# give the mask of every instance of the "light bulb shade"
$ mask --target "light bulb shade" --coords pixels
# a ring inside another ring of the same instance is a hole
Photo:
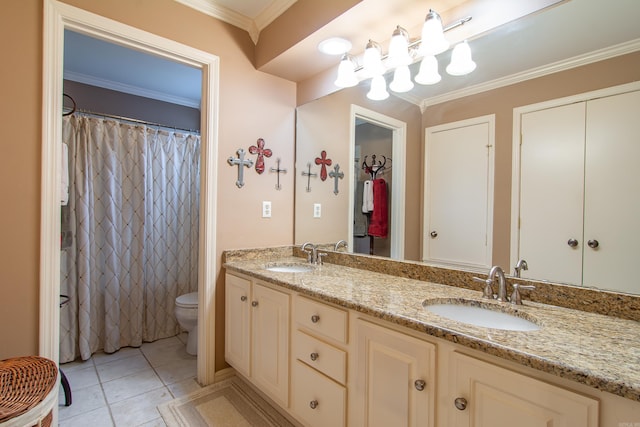
[[[381,49],[379,44],[370,40],[369,41],[364,52],[363,61],[363,68],[366,75],[370,77],[381,75],[386,71],[381,59]]]
[[[412,62],[409,52],[409,38],[408,33],[404,28],[397,26],[396,30],[394,30],[389,46],[387,65],[390,68],[394,68],[399,66],[408,65]]]
[[[372,78],[370,90],[367,94],[367,98],[374,100],[383,100],[388,98],[389,94],[386,88],[386,81],[382,75],[377,75]]]
[[[420,50],[420,54],[423,56],[436,55],[443,52],[449,48],[449,42],[445,39],[443,29],[442,22],[439,14],[432,10],[430,10],[425,19],[425,22],[422,29],[422,34]]]
[[[413,82],[411,80],[410,71],[408,65],[403,65],[395,69],[394,73],[394,77],[392,81],[389,86],[391,90],[398,93],[402,93],[410,91],[414,86]]]
[[[469,74],[476,68],[476,63],[472,60],[470,47],[466,41],[465,41],[455,46],[452,52],[451,61],[446,70],[449,75],[459,76]]]
[[[442,79],[438,71],[438,64],[437,59],[433,56],[425,56],[422,60],[420,66],[419,71],[414,80],[418,83],[424,85],[429,85],[438,83]]]
[[[337,78],[334,83],[337,86],[343,88],[356,86],[359,82],[355,72],[355,66],[349,56],[345,54],[342,59],[339,65]]]

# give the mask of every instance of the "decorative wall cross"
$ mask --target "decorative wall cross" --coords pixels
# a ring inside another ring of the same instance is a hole
[[[311,173],[311,163],[307,163],[307,169],[306,173],[305,171],[302,172],[302,176],[306,176],[308,181],[307,184],[306,191],[309,192],[311,191],[310,182],[310,178],[313,177],[317,177],[317,173]]]
[[[334,179],[334,194],[336,195],[339,193],[338,186],[339,179],[343,179],[344,175],[344,173],[340,171],[340,167],[338,163],[334,166],[334,170],[329,173],[329,176]]]
[[[236,182],[237,187],[241,188],[244,186],[243,167],[250,167],[253,165],[253,161],[250,159],[244,159],[245,151],[241,148],[237,150],[238,158],[228,157],[228,163],[232,166],[238,166],[238,178]]]
[[[326,167],[331,165],[333,160],[326,158],[327,154],[325,150],[321,150],[321,157],[319,157],[315,158],[315,164],[317,165],[321,165],[320,177],[323,182],[327,179],[327,171]]]
[[[263,148],[265,147],[265,143],[264,139],[260,138],[257,141],[257,146],[250,146],[248,151],[252,154],[257,154],[256,164],[255,165],[255,169],[258,174],[262,174],[265,170],[264,157],[272,157],[272,150]]]
[[[288,171],[285,169],[280,169],[280,165],[281,159],[277,157],[277,167],[271,167],[269,172],[273,172],[277,173],[277,183],[275,188],[280,191],[281,187],[279,177],[280,177],[280,173],[285,173]]]

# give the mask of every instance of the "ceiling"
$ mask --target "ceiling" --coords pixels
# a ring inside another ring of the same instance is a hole
[[[441,82],[432,86],[417,86],[402,98],[419,105],[427,100],[472,87],[477,87],[556,64],[569,58],[582,58],[573,62],[589,61],[590,54],[616,46],[616,54],[640,49],[640,26],[636,23],[640,12],[640,0],[619,0],[608,2],[604,9],[600,0],[529,0],[520,3],[509,0],[432,0],[429,6],[438,5],[445,25],[467,15],[474,17],[470,22],[447,33],[447,38],[454,43],[468,39],[478,68],[471,75],[460,77],[449,76],[443,71],[450,58],[450,50],[438,56],[442,78]],[[74,33],[65,35],[65,78],[112,89],[185,105],[197,107],[200,101],[200,71],[195,69]],[[301,82],[327,70],[337,70],[338,58],[321,54],[316,49],[317,43],[328,36],[348,37],[354,45],[353,54],[360,54],[368,37],[385,44],[392,29],[399,23],[407,29],[413,39],[417,38],[426,12],[423,0],[364,0],[283,52],[260,69],[292,81]],[[295,0],[175,0],[244,29],[254,37],[280,14],[293,4]],[[514,8],[516,4],[527,8]]]

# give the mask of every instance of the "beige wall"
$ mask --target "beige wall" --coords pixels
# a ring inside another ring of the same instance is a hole
[[[66,3],[208,52],[220,56],[219,135],[218,193],[217,256],[225,249],[290,244],[293,240],[293,173],[281,175],[282,191],[275,191],[275,175],[266,172],[260,176],[252,170],[246,172],[245,186],[240,190],[235,185],[237,171],[225,162],[240,146],[246,149],[262,137],[275,154],[266,167],[279,156],[282,160],[282,167],[293,169],[296,84],[255,70],[252,63],[254,47],[247,33],[171,0],[68,0]],[[3,245],[0,260],[0,358],[38,353],[39,234],[40,208],[42,53],[43,22],[42,0],[4,0],[0,27],[5,59],[0,72],[2,144],[0,160],[2,198],[1,225]],[[223,368],[223,286],[217,286],[217,369]],[[271,200],[273,204],[273,218],[261,219],[261,200]],[[222,285],[223,279],[218,275],[217,285]]]
[[[423,114],[423,128],[490,114],[496,114],[495,190],[494,195],[494,225],[493,264],[509,266],[510,239],[511,175],[513,108],[636,81],[640,78],[640,52],[630,54],[561,72],[494,90],[428,107]]]

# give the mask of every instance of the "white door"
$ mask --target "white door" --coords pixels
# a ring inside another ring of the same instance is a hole
[[[388,427],[419,426],[428,427],[434,425],[435,385],[435,345],[364,321],[359,321],[357,327],[357,377],[354,395],[361,400],[357,406],[361,409],[362,424],[371,427]]]
[[[249,280],[230,274],[226,274],[225,283],[225,360],[236,369],[246,376],[250,376],[250,310],[250,299],[251,283]]]
[[[523,277],[538,278],[564,283],[581,284],[582,278],[583,221],[584,171],[585,103],[581,102],[523,114],[521,118],[519,228],[518,258],[526,258],[529,269],[522,272]]]
[[[627,292],[638,292],[636,265],[638,261],[640,234],[640,168],[638,164],[640,157],[640,90],[593,100],[587,103],[586,166],[585,188],[584,266],[583,284]],[[598,245],[594,248],[590,247],[589,240],[594,247],[597,240]]]
[[[495,117],[492,115],[438,126],[426,129],[425,152],[425,200],[424,213],[423,260],[434,262],[479,267],[490,267],[492,262],[493,188],[494,129]]]
[[[258,284],[254,283],[251,305],[252,323],[252,376],[256,384],[284,407],[288,407],[289,367],[289,295]]]

